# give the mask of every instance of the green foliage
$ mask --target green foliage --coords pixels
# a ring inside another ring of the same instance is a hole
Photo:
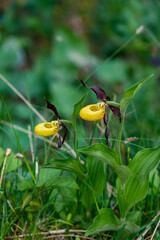
[[[133,159],[129,164],[128,166],[130,169],[132,173],[132,175],[135,175],[140,178],[146,176],[156,167],[160,160],[160,144],[159,146],[155,148],[145,149],[138,152]]]
[[[97,160],[97,159],[90,156],[86,158],[87,172],[87,178],[88,176],[87,180],[86,178],[87,184],[84,185],[82,191],[82,201],[84,205],[87,209],[91,209],[95,200],[95,198],[100,197],[102,197],[104,188],[105,186],[105,180],[104,165],[102,162],[98,161]]]
[[[40,120],[24,102],[13,92],[11,88],[0,79],[0,93],[4,102],[0,101],[0,158],[1,176],[0,207],[1,223],[0,234],[2,239],[9,238],[17,238],[24,233],[24,238],[42,239],[41,231],[45,232],[46,236],[53,230],[66,229],[66,236],[70,229],[88,229],[86,235],[96,234],[95,238],[120,239],[129,239],[138,238],[149,225],[152,229],[144,237],[149,238],[156,227],[158,219],[152,220],[159,210],[159,147],[154,148],[160,144],[159,77],[159,69],[160,61],[159,54],[160,18],[158,1],[148,1],[144,4],[140,1],[109,1],[87,0],[83,1],[21,0],[0,2],[0,73],[6,77],[9,81],[38,111],[48,122],[54,118],[46,108],[44,101],[44,96],[52,102],[57,108],[62,120],[72,124],[68,125],[67,141],[61,150],[51,147],[49,139],[44,143],[32,134],[34,127]],[[105,129],[102,121],[95,123],[80,121],[77,116],[84,102],[92,104],[97,102],[96,96],[89,91],[87,99],[83,89],[76,78],[84,78],[89,86],[96,85],[104,89],[106,93],[113,101],[120,102],[121,112],[125,120],[122,139],[120,134],[117,147],[117,133],[119,125],[108,111],[111,148],[109,152],[103,137]],[[12,154],[7,159],[3,174],[2,169],[5,157],[4,150],[8,147],[12,149]],[[13,153],[23,152],[24,160],[16,158]],[[140,33],[136,32],[141,23],[144,27]],[[76,159],[73,158],[70,149],[76,151]],[[80,239],[83,233],[75,233],[75,237]],[[151,76],[152,78],[145,87],[141,88]],[[156,231],[155,238],[159,237],[160,232]],[[136,142],[131,141],[132,137],[137,137]],[[122,89],[126,89],[124,97]],[[124,114],[128,106],[128,114]],[[121,154],[123,161],[119,162]],[[123,141],[130,137],[130,141]],[[30,173],[35,181],[31,180]],[[56,136],[53,141],[57,141]],[[94,145],[90,146],[93,141]]]
[[[1,147],[0,150],[0,168],[3,162],[4,158],[4,156],[3,149]]]
[[[93,225],[90,226],[86,233],[87,236],[92,234],[104,231],[118,231],[121,227],[121,223],[119,219],[117,218],[112,209],[105,208],[107,209],[101,209],[99,215],[95,217],[95,219],[93,221]]]
[[[33,181],[25,179],[22,179],[18,184],[17,186],[20,191],[31,190],[34,188],[35,184],[34,185]]]
[[[14,153],[10,153],[12,154],[9,154],[6,161],[4,173],[8,173],[15,170],[21,166],[22,164],[22,160],[21,160],[18,158],[16,158]],[[2,166],[4,159],[4,153],[2,148],[0,148],[0,166]]]
[[[117,183],[118,195],[118,199],[120,207],[122,214],[123,215],[130,210],[131,207],[137,202],[145,198],[146,195],[148,191],[149,183],[149,175],[152,170],[156,167],[160,160],[160,146],[156,147],[158,148],[150,149],[146,149],[138,152],[128,166],[130,169],[132,174],[126,182],[124,186],[123,186],[125,194],[123,198],[122,187],[119,182]]]
[[[51,189],[58,188],[63,188],[65,187],[78,189],[79,188],[77,184],[74,179],[68,176],[60,176],[60,172],[61,171],[50,168],[50,169],[43,168],[45,169],[40,169],[39,175],[38,177],[38,181],[36,187],[39,188],[53,188]]]
[[[108,149],[106,145],[97,143],[89,147],[83,149],[79,149],[79,152],[85,153],[85,154],[93,157],[97,159],[97,161],[101,161],[108,164],[109,165],[113,168],[121,180],[123,182],[127,181],[126,180],[130,175],[130,171],[128,167],[124,166],[119,166],[118,158],[115,150],[111,149],[111,150]]]
[[[88,94],[87,92],[82,99],[77,103],[74,105],[74,110],[72,116],[72,120],[73,128],[75,128],[76,120],[77,116],[78,116],[81,109],[84,101]]]
[[[51,168],[64,170],[72,172],[76,174],[80,177],[84,177],[84,175],[82,171],[80,170],[79,165],[76,161],[76,160],[72,158],[67,158],[69,159],[55,159],[51,160],[49,164],[44,165],[43,168]]]
[[[125,94],[124,99],[123,97],[120,103],[120,108],[122,113],[124,113],[125,112],[127,107],[129,103],[136,93],[146,82],[148,80],[153,76],[153,74],[143,80],[137,83],[130,88],[125,90]]]
[[[94,190],[98,195],[102,195],[104,188],[105,179],[104,164],[101,162],[97,161],[97,159],[92,157],[87,157],[86,161],[88,173],[89,178],[91,182],[92,186]]]

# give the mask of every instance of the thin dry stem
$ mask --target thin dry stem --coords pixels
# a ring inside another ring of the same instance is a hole
[[[160,220],[159,220],[155,228],[151,238],[150,240],[153,240],[153,238],[160,224]]]
[[[9,148],[7,148],[4,161],[1,173],[0,184],[0,189],[1,187],[2,181],[5,167],[7,158],[10,153],[11,153],[11,149]]]
[[[34,162],[34,157],[35,159],[34,152],[33,144],[32,137],[31,127],[29,124],[28,126],[28,133],[30,145],[31,152],[32,160],[33,164]]]
[[[46,122],[45,118],[36,110],[24,96],[10,83],[2,74],[0,74],[0,78],[4,83],[8,85],[8,87],[12,89],[15,93],[16,94],[20,97],[22,101],[24,101],[25,104],[39,117],[42,121]]]
[[[66,229],[62,229],[60,230],[55,230],[44,232],[40,232],[37,234],[43,236],[47,235],[45,236],[49,235],[53,235],[51,236],[55,235],[56,238],[58,236],[56,235],[63,236],[61,235],[67,236],[65,235]],[[80,235],[80,233],[84,233],[87,231],[85,230],[77,230],[71,229],[67,232],[71,233],[75,233],[75,234],[79,233]],[[19,238],[29,237],[27,236],[33,236],[33,234],[23,234],[16,236]],[[15,238],[10,236],[9,235],[10,239],[11,239]],[[7,237],[4,239],[8,239],[8,237]],[[73,235],[74,237],[74,234]]]
[[[141,236],[143,236],[144,237],[151,228],[151,226],[147,226],[145,232],[144,230],[143,234],[140,234],[142,235],[136,239],[138,240],[142,240],[142,237]],[[157,215],[153,218],[151,222],[152,222],[160,216],[160,210]]]

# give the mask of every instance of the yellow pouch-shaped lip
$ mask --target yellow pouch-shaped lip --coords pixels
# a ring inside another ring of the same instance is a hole
[[[94,104],[88,105],[85,107],[81,109],[79,114],[82,119],[89,121],[94,121],[98,120],[103,119],[105,112],[105,110],[103,106],[104,106],[104,103],[99,103],[101,104]]]
[[[58,121],[51,121],[53,122],[49,122],[39,123],[39,124],[35,126],[34,130],[37,135],[44,136],[44,137],[51,136],[57,133],[59,129],[59,125]]]

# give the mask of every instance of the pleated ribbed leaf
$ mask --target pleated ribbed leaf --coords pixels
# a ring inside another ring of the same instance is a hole
[[[80,149],[78,151],[83,153],[89,156],[91,156],[97,159],[97,161],[101,161],[108,164],[109,165],[113,168],[121,180],[121,181],[123,184],[126,180],[131,174],[130,175],[130,170],[128,167],[124,166],[120,166],[119,164],[117,155],[115,150],[111,149],[108,149],[106,145],[98,143],[95,144],[86,148]]]
[[[87,236],[92,234],[101,232],[106,231],[118,231],[121,227],[121,222],[118,218],[114,213],[112,209],[107,208],[105,209],[101,209],[99,215],[94,218],[93,223],[87,230],[86,235]]]
[[[57,169],[64,170],[75,173],[77,176],[84,177],[84,175],[82,171],[80,169],[78,163],[75,159],[71,158],[67,158],[65,159],[55,159],[51,160],[51,162],[49,164],[43,165],[43,168],[52,168]]]
[[[136,177],[140,177],[140,178],[147,175],[151,172],[151,170],[155,168],[156,166],[160,161],[160,146],[156,147],[158,148],[147,149],[139,151],[135,156],[128,166],[130,169],[133,175],[136,175]]]

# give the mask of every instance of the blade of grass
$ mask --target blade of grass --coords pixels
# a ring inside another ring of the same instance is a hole
[[[25,163],[27,168],[30,173],[33,180],[35,183],[35,178],[32,171],[26,158],[20,143],[19,140],[18,136],[14,128],[12,120],[9,112],[5,102],[1,94],[1,98],[3,102],[7,112],[10,122],[11,122],[14,133],[17,140],[17,142],[19,146],[21,152],[24,158]]]

